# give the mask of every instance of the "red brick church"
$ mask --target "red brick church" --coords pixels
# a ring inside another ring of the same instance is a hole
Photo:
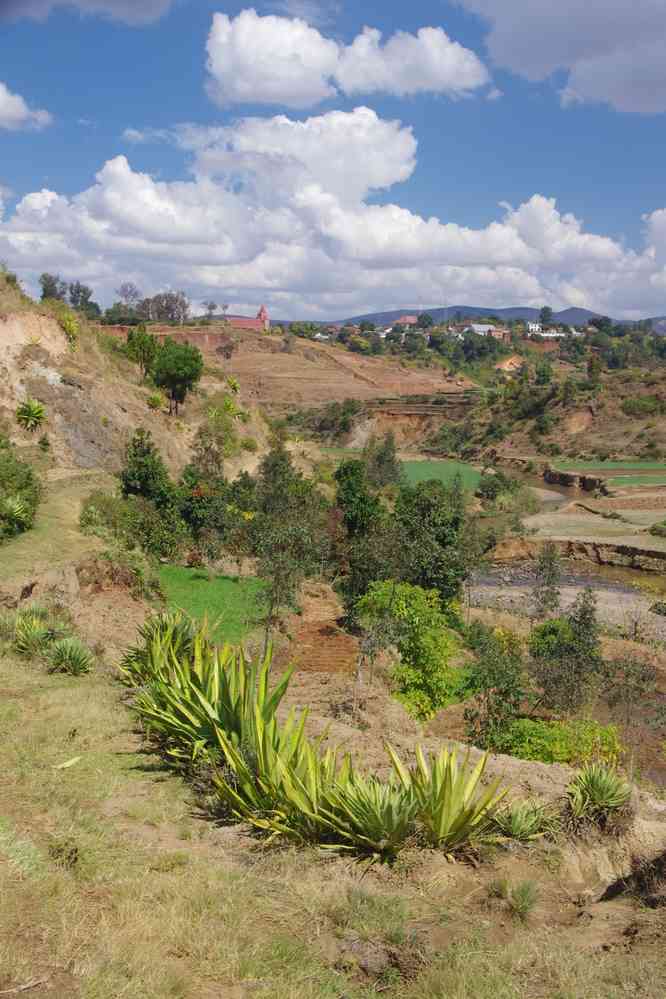
[[[254,319],[248,317],[229,315],[225,317],[231,327],[238,329],[249,329],[261,332],[268,332],[270,328],[270,322],[268,310],[263,304]]]

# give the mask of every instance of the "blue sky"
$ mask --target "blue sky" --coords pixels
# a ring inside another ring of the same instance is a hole
[[[661,0],[590,0],[562,0],[555,13],[549,0],[483,0],[341,3],[292,0],[249,6],[212,0],[72,0],[0,0],[0,120],[0,183],[5,209],[0,228],[0,255],[31,285],[46,267],[89,280],[107,304],[117,281],[131,275],[147,293],[168,286],[184,287],[194,298],[214,296],[248,310],[267,300],[273,311],[334,317],[363,309],[448,301],[498,305],[525,304],[582,305],[626,315],[666,313],[666,195],[663,169],[666,102],[666,13]],[[382,32],[366,51],[358,40],[365,25]],[[101,182],[95,178],[108,162],[115,165]],[[306,72],[292,72],[299,61],[309,63]],[[289,126],[275,125],[277,115],[287,116]]]

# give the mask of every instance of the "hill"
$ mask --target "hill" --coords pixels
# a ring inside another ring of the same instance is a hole
[[[500,308],[466,305],[450,305],[452,306],[425,309],[413,306],[400,309],[354,316],[344,321],[356,324],[364,321],[385,324],[394,322],[404,315],[427,311],[437,323],[450,320],[459,313],[463,319],[472,317],[493,316],[506,320],[515,320],[536,321],[539,316],[539,309],[521,306],[506,308]],[[601,314],[586,309],[578,308],[569,308],[553,314],[554,322],[566,324],[582,324]]]

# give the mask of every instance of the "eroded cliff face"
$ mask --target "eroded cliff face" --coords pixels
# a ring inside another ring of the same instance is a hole
[[[666,550],[650,549],[648,535],[645,546],[634,546],[580,539],[571,540],[551,539],[559,550],[562,557],[576,561],[586,561],[594,564],[639,569],[651,572],[664,572],[666,568]],[[537,557],[545,541],[523,538],[508,538],[501,541],[492,551],[491,560],[497,563],[505,563],[533,559]]]

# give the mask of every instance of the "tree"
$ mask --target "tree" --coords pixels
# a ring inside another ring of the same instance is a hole
[[[384,647],[395,644],[401,660],[393,667],[392,678],[398,696],[417,717],[425,720],[450,700],[459,681],[459,675],[451,661],[457,650],[457,642],[442,611],[438,593],[405,583],[386,580],[374,582],[357,606],[357,618],[366,632],[376,629],[378,642]]]
[[[86,312],[90,306],[93,292],[91,288],[77,280],[69,284],[69,302],[72,307],[78,311]]]
[[[343,518],[349,537],[353,538],[367,533],[375,522],[380,519],[382,511],[381,503],[370,491],[364,462],[357,459],[342,461],[334,475],[337,486],[336,501],[343,514]]]
[[[123,496],[141,496],[155,503],[158,508],[164,508],[172,502],[174,497],[174,490],[165,465],[154,443],[150,431],[140,427],[134,433],[126,449],[125,464],[120,474],[121,489]]]
[[[131,312],[135,310],[142,298],[142,293],[138,287],[131,281],[127,281],[122,283],[116,292],[122,304],[127,312]]]
[[[537,363],[535,370],[535,380],[537,385],[548,385],[551,383],[553,375],[553,370],[551,364],[546,360]]]
[[[39,281],[41,288],[41,301],[49,299],[64,301],[66,297],[68,288],[67,283],[61,279],[59,275],[55,275],[45,272],[40,276]]]
[[[553,616],[559,612],[560,606],[560,580],[561,574],[559,552],[554,542],[549,541],[544,544],[539,553],[535,568],[535,579],[532,594],[533,611],[535,619],[540,620]]]
[[[539,321],[542,328],[547,328],[551,326],[553,322],[553,311],[551,307],[547,306],[543,306],[540,311],[539,316]]]
[[[141,324],[134,329],[130,329],[127,334],[127,342],[126,349],[128,357],[139,365],[142,379],[145,379],[153,364],[159,348],[159,343],[156,337],[147,332],[145,325]]]
[[[434,320],[432,316],[426,312],[422,312],[417,318],[417,327],[423,330],[431,328],[434,324]]]
[[[595,385],[599,383],[602,367],[601,360],[597,354],[591,353],[587,362],[587,376],[589,381]]]
[[[522,649],[519,639],[512,633],[503,629],[484,629],[478,639],[477,658],[469,667],[468,690],[475,695],[464,711],[468,739],[479,747],[486,749],[501,749],[503,740],[513,723],[519,716],[527,694],[526,675]]]
[[[458,596],[462,585],[479,553],[474,550],[471,533],[467,531],[464,490],[459,479],[447,487],[437,481],[433,480],[401,488],[395,507],[396,528],[402,544],[406,580],[425,589],[437,589],[444,604]]]
[[[210,320],[212,319],[215,312],[217,311],[219,307],[217,303],[211,300],[202,303],[206,311],[206,318]]]
[[[542,693],[541,700],[547,708],[571,714],[579,710],[590,697],[603,674],[604,666],[601,654],[600,631],[596,613],[596,600],[590,587],[586,587],[578,596],[566,616],[551,619],[536,627],[532,633],[529,644],[530,656],[530,672]]]
[[[374,332],[376,329],[376,323],[365,320],[359,324],[359,328],[361,333]]]
[[[201,351],[196,347],[188,343],[177,343],[168,336],[157,352],[152,367],[153,379],[157,387],[165,388],[169,397],[169,413],[178,415],[178,406],[184,402],[187,395],[199,381],[203,373],[204,363]]]
[[[402,472],[401,464],[398,458],[394,431],[388,431],[381,440],[374,436],[370,437],[364,448],[362,456],[366,466],[367,479],[371,485],[379,489],[391,484],[396,484],[400,481]]]
[[[326,546],[325,511],[323,499],[312,483],[295,470],[289,454],[281,441],[276,441],[261,463],[257,479],[256,498],[256,512],[251,523],[250,534],[253,554],[257,559],[257,573],[266,583],[264,594],[266,611],[265,644],[267,648],[277,615],[282,607],[293,605],[299,585],[308,576],[320,571]]]

